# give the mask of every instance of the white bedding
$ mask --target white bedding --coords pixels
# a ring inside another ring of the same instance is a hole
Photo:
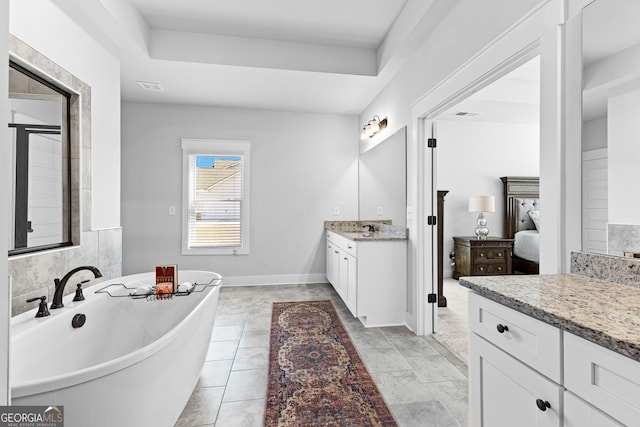
[[[514,254],[519,257],[530,261],[539,262],[539,232],[536,230],[523,230],[515,233],[514,240]]]

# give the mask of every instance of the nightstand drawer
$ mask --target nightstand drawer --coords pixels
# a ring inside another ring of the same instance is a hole
[[[484,275],[501,274],[505,274],[507,270],[506,264],[503,261],[498,263],[475,263],[474,268],[473,275]]]
[[[486,260],[504,260],[508,255],[506,250],[502,249],[488,249],[482,248],[484,249],[474,249],[473,251],[476,262]]]

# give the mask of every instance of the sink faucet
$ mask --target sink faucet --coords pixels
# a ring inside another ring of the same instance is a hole
[[[375,228],[373,224],[367,224],[362,226],[364,227],[362,228],[368,227],[368,231],[371,232],[375,232]]]
[[[88,270],[92,272],[96,279],[103,276],[99,269],[95,267],[91,266],[81,266],[72,270],[67,273],[60,279],[57,278],[54,280],[55,284],[55,288],[53,300],[50,307],[52,309],[62,308],[64,306],[62,302],[64,289],[69,279],[76,273],[82,270]]]

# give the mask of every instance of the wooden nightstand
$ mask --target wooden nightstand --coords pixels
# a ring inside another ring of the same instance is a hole
[[[489,237],[485,240],[479,240],[474,237],[454,237],[455,268],[453,278],[457,279],[462,276],[499,275],[512,274],[512,261],[513,239],[506,239],[494,237]]]

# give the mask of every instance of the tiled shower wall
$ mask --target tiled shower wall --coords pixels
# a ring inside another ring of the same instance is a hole
[[[91,221],[92,182],[91,173],[91,87],[33,48],[11,34],[9,40],[9,49],[12,59],[19,61],[21,64],[51,77],[72,89],[78,95],[72,98],[71,125],[72,141],[80,139],[81,144],[72,144],[72,159],[81,158],[81,173],[77,168],[72,171],[72,189],[82,197],[82,213],[78,204],[72,206],[73,218],[73,239],[77,246],[70,248],[10,258],[8,262],[9,271],[12,281],[12,315],[14,316],[37,306],[37,302],[27,304],[25,300],[45,295],[50,302],[54,292],[54,278],[60,278],[73,268],[84,265],[98,266],[105,279],[113,278],[121,276],[122,264],[122,228],[92,230]],[[76,284],[85,279],[92,279],[93,275],[87,271],[82,271],[73,276],[65,290],[65,295],[74,292]],[[82,225],[82,232],[80,232],[80,220]],[[82,123],[81,129],[77,123]]]

